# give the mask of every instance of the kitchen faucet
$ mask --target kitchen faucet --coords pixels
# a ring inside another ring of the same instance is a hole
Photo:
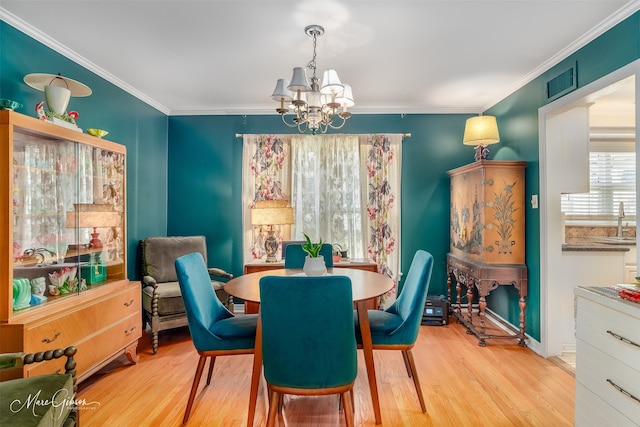
[[[624,209],[624,202],[621,201],[619,204],[618,220],[617,227],[617,232],[616,236],[618,237],[622,237],[622,220],[625,216]]]

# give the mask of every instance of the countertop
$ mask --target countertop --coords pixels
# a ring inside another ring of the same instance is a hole
[[[562,251],[590,251],[613,252],[628,252],[631,246],[636,246],[636,237],[625,237],[621,238],[615,237],[593,236],[587,236],[585,237],[567,237],[566,242],[562,246]]]

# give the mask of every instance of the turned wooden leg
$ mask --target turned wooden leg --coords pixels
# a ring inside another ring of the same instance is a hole
[[[518,345],[522,347],[526,347],[525,336],[525,314],[526,302],[525,297],[521,295],[519,302],[520,311],[519,324],[519,340]]]
[[[485,317],[486,299],[484,295],[479,296],[479,317],[480,321],[479,336],[480,340],[478,345],[483,347],[487,345],[486,344],[484,337],[486,331],[485,328],[486,324],[485,323]]]
[[[472,313],[473,291],[473,283],[468,277],[467,282],[467,305],[468,303],[467,309],[468,321],[467,334],[472,334],[471,328],[473,324],[472,321]]]
[[[456,319],[458,321],[462,320],[461,307],[461,295],[462,287],[459,281],[459,279],[456,283],[456,290],[457,294],[456,303],[456,307],[455,309],[457,314]]]

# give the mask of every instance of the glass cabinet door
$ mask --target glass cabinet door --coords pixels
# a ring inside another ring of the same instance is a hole
[[[124,255],[124,177],[125,155],[100,148],[71,141],[48,138],[15,129],[13,143],[13,167],[12,182],[13,216],[12,232],[13,242],[13,308],[14,312],[58,300],[115,280],[126,278]]]

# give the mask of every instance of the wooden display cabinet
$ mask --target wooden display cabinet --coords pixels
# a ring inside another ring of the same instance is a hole
[[[484,346],[486,338],[517,337],[521,346],[525,346],[524,315],[527,291],[527,269],[525,263],[525,184],[524,170],[527,163],[519,161],[500,161],[482,160],[447,172],[451,180],[450,251],[447,257],[447,280],[449,300],[452,304],[452,283],[456,283],[457,297],[453,307],[456,318],[467,326],[468,332],[479,336],[479,345]],[[499,285],[512,285],[519,291],[520,320],[518,334],[505,336],[487,335],[485,327],[486,296]],[[474,288],[478,291],[479,326],[474,325],[472,311]],[[466,287],[467,313],[463,316],[461,308],[462,287]]]
[[[81,381],[124,352],[133,363],[137,361],[136,349],[141,333],[141,294],[139,282],[129,282],[126,276],[126,179],[125,168],[126,150],[124,146],[65,127],[10,111],[0,111],[0,205],[1,237],[0,254],[0,352],[36,352],[76,345],[77,379]],[[22,375],[27,376],[56,371],[59,366],[51,362],[47,367],[40,364],[25,365]]]

